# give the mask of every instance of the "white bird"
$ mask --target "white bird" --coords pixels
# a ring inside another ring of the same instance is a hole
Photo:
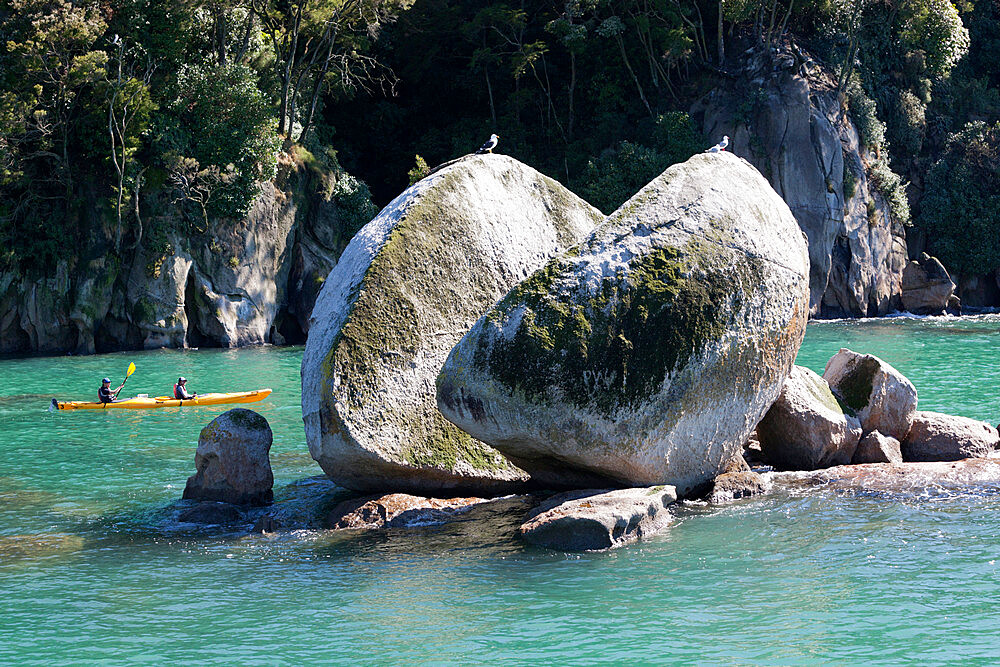
[[[479,148],[476,152],[476,154],[492,153],[492,150],[498,145],[499,135],[495,134],[491,134],[490,139]]]
[[[724,152],[729,142],[729,136],[724,136],[721,142],[704,152],[713,153]]]

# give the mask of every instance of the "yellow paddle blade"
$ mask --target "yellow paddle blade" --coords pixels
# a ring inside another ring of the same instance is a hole
[[[126,377],[130,377],[135,371],[136,367],[134,363],[130,363],[127,370],[127,374]]]

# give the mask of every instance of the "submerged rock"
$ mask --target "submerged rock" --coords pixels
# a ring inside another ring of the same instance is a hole
[[[188,479],[183,495],[184,499],[219,501],[241,505],[265,505],[273,500],[273,475],[270,464],[269,453],[273,438],[268,422],[264,417],[250,410],[236,408],[220,415],[201,431],[195,458],[197,473]]]
[[[329,523],[335,529],[374,529],[414,527],[442,523],[475,505],[489,501],[482,498],[453,498],[447,499],[429,498],[399,493],[377,497],[368,497],[348,500],[338,504],[331,513]]]
[[[897,370],[884,361],[872,355],[862,354],[843,348],[828,361],[823,376],[839,400],[857,415],[865,434],[877,430],[883,434],[901,441],[906,437],[917,406],[917,392],[913,384]]]
[[[327,279],[316,304],[302,365],[302,406],[309,451],[332,480],[350,489],[425,491],[451,489],[503,490],[527,478],[494,450],[448,423],[435,409],[434,380],[449,351],[470,326],[508,290],[558,252],[577,242],[603,218],[599,212],[555,181],[504,155],[477,155],[453,161],[405,191],[356,235]]]
[[[438,379],[438,405],[444,415],[474,437],[493,445],[543,483],[569,486],[606,481],[632,485],[672,484],[682,494],[715,477],[746,441],[752,428],[777,396],[802,340],[808,308],[808,261],[804,239],[787,207],[751,165],[728,153],[698,155],[667,170],[614,213],[587,240],[557,258],[515,288],[471,329],[452,351]]]
[[[858,420],[844,412],[824,379],[807,368],[795,366],[782,388],[780,395],[757,426],[757,435],[763,456],[768,463],[779,469],[788,470],[809,470],[850,463],[862,433]]]
[[[547,548],[568,551],[595,551],[615,548],[662,530],[672,521],[667,507],[677,501],[676,489],[667,485],[647,488],[634,488],[614,490],[587,490],[560,494],[544,502],[529,513],[520,529],[521,536],[530,543]]]
[[[862,438],[851,461],[855,464],[876,463],[901,463],[903,459],[900,447],[900,442],[895,438],[883,435],[877,431],[873,431]]]
[[[721,504],[766,493],[769,489],[769,485],[764,477],[750,468],[743,456],[737,456],[724,469],[722,473],[710,482],[704,497],[710,503]]]
[[[912,313],[924,315],[940,315],[945,312],[954,293],[956,286],[947,271],[937,258],[922,253],[919,260],[911,260],[905,266],[902,274],[901,297],[903,309]]]
[[[243,513],[235,506],[227,502],[209,501],[199,502],[191,507],[180,512],[178,516],[178,522],[212,525],[230,525],[242,522],[244,518]]]
[[[913,419],[911,427],[902,445],[902,458],[907,461],[952,461],[961,459],[987,456],[1000,448],[1000,434],[997,429],[983,422],[968,418],[927,411],[917,411]]]

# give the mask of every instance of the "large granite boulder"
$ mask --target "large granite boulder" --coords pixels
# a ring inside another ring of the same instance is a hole
[[[954,293],[956,286],[947,271],[937,258],[922,253],[919,259],[909,261],[904,268],[902,275],[902,309],[915,314],[928,315],[939,315],[945,312]]]
[[[529,513],[520,529],[521,538],[535,545],[566,551],[596,551],[614,548],[653,534],[668,526],[672,518],[667,507],[677,501],[676,490],[668,485],[648,488],[633,488],[614,490],[585,490],[560,494],[544,502]]]
[[[527,477],[497,452],[445,421],[435,408],[434,381],[453,344],[507,291],[558,252],[581,240],[602,218],[601,213],[551,179],[505,155],[475,155],[449,163],[398,196],[356,235],[327,279],[315,306],[302,366],[302,406],[309,451],[334,482],[355,490],[432,491],[463,489],[497,492]]]
[[[902,463],[901,444],[896,438],[885,436],[876,430],[863,437],[859,443],[851,462],[855,464],[878,463]]]
[[[856,417],[846,415],[824,379],[807,368],[795,366],[782,388],[780,395],[757,426],[757,435],[764,458],[774,467],[784,470],[809,470],[850,463],[863,431]]]
[[[842,404],[855,413],[861,424],[864,434],[877,430],[883,434],[901,441],[905,438],[917,406],[917,391],[911,382],[897,370],[884,361],[872,355],[861,354],[843,348],[827,362],[823,376]]]
[[[586,241],[557,258],[516,287],[464,337],[451,353],[438,379],[438,405],[444,415],[474,437],[491,444],[539,480],[553,485],[596,486],[602,481],[633,486],[671,484],[683,495],[714,477],[735,456],[782,387],[804,334],[808,307],[808,260],[804,239],[787,207],[750,164],[728,153],[698,155],[665,171],[608,218]]]
[[[201,431],[195,458],[197,473],[188,479],[183,495],[184,499],[222,502],[240,505],[265,505],[273,500],[273,475],[268,454],[274,437],[268,423],[264,417],[250,410],[236,408],[220,415]]]
[[[968,458],[986,457],[1000,448],[1000,434],[996,428],[984,422],[968,418],[927,411],[919,411],[914,414],[911,426],[901,448],[903,459],[907,461],[953,461]]]

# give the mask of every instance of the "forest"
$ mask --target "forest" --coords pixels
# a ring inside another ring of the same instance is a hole
[[[895,216],[954,272],[985,275],[1000,265],[1000,0],[512,0],[506,3],[474,0],[0,0],[0,271],[38,275],[74,253],[99,229],[110,257],[121,257],[164,232],[149,223],[150,207],[166,202],[183,212],[177,223],[203,233],[209,219],[237,218],[248,211],[262,182],[275,177],[280,152],[292,152],[344,172],[337,196],[357,212],[355,227],[435,165],[474,150],[494,131],[501,136],[499,149],[557,179],[607,213],[665,168],[713,144],[688,112],[744,51],[794,43],[828,68],[864,142],[872,151]]]

